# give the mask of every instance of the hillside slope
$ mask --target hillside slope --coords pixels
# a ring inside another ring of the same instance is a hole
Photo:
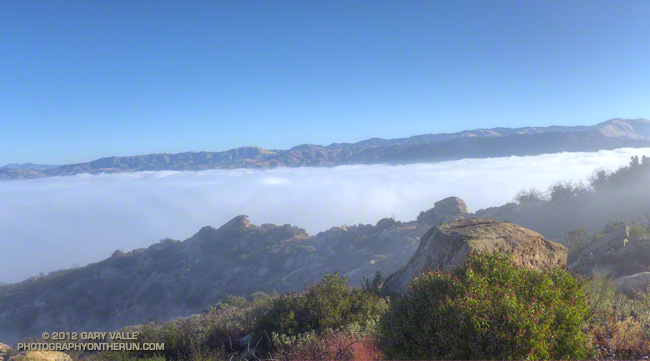
[[[145,249],[140,249],[125,253],[117,251],[109,259],[76,269],[55,272],[43,277],[36,277],[20,283],[0,287],[0,340],[6,343],[15,343],[21,338],[37,335],[47,330],[86,331],[116,330],[123,326],[199,313],[220,301],[228,294],[245,296],[257,291],[282,292],[301,290],[305,284],[319,280],[325,272],[338,272],[357,285],[364,276],[373,276],[376,271],[391,273],[406,263],[413,253],[421,236],[435,223],[467,217],[466,209],[451,208],[448,201],[436,203],[436,208],[421,214],[417,221],[402,223],[389,218],[380,220],[376,225],[359,225],[347,227],[336,227],[311,237],[303,229],[289,225],[280,226],[268,224],[258,226],[251,224],[246,216],[238,216],[219,228],[205,227],[185,241],[164,240]]]

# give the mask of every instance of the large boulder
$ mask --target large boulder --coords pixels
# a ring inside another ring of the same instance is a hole
[[[433,225],[443,222],[447,222],[466,218],[469,214],[466,204],[461,198],[455,197],[449,197],[434,203],[434,208],[424,212],[421,212],[417,219],[418,222]]]
[[[464,215],[468,213],[468,210],[465,202],[461,199],[457,197],[449,197],[434,203],[434,209],[435,213],[440,216],[453,216]]]
[[[423,236],[417,250],[406,265],[389,277],[385,284],[385,289],[392,293],[399,291],[406,292],[413,275],[419,275],[421,270],[448,270],[451,266],[461,264],[470,252],[488,252],[498,250],[512,254],[516,264],[538,269],[544,269],[557,265],[566,265],[567,255],[567,250],[564,246],[546,239],[538,233],[511,223],[484,219],[475,218],[443,223],[433,227]]]

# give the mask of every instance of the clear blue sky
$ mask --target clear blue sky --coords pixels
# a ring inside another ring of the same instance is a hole
[[[376,136],[386,138],[487,127],[562,124],[591,124],[615,117],[650,117],[650,1],[641,1],[293,1],[50,1],[6,0],[0,2],[0,164],[11,162],[68,163],[86,161],[105,156],[206,150],[215,151],[247,145],[278,149],[304,143],[352,142]]]

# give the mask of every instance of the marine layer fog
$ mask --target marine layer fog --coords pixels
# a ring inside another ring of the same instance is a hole
[[[431,208],[436,201],[451,195],[463,197],[471,211],[508,203],[521,188],[545,189],[553,183],[562,180],[585,181],[596,168],[615,169],[626,164],[632,155],[650,155],[650,148],[580,153],[564,153],[535,156],[463,160],[429,164],[417,164],[400,166],[368,165],[343,166],[332,168],[291,168],[268,170],[218,170],[195,172],[170,171],[68,176],[33,180],[0,182],[0,248],[3,252],[0,282],[14,282],[43,273],[99,261],[108,257],[117,249],[125,251],[148,246],[164,238],[185,240],[206,225],[218,227],[237,215],[246,214],[254,224],[272,223],[297,225],[313,233],[344,224],[375,223],[381,218],[394,216],[397,220],[407,221],[415,219],[419,212]]]

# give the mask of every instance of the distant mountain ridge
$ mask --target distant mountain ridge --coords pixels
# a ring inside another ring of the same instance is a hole
[[[296,146],[288,150],[268,150],[256,147],[244,147],[218,152],[187,152],[175,154],[153,154],[119,157],[107,157],[84,163],[72,164],[46,169],[0,169],[0,180],[27,179],[66,175],[168,170],[183,170],[190,171],[214,169],[254,168],[263,169],[281,167],[323,167],[358,164],[403,164],[423,162],[434,162],[472,158],[534,155],[567,151],[594,151],[627,147],[650,147],[650,119],[613,119],[591,126],[560,126],[481,129],[442,134],[430,134],[394,139],[373,138],[355,143],[334,143],[327,146],[304,144]]]
[[[0,166],[0,169],[23,169],[44,170],[59,167],[60,165],[39,164],[29,163],[17,164],[19,163],[11,163],[3,166]]]

